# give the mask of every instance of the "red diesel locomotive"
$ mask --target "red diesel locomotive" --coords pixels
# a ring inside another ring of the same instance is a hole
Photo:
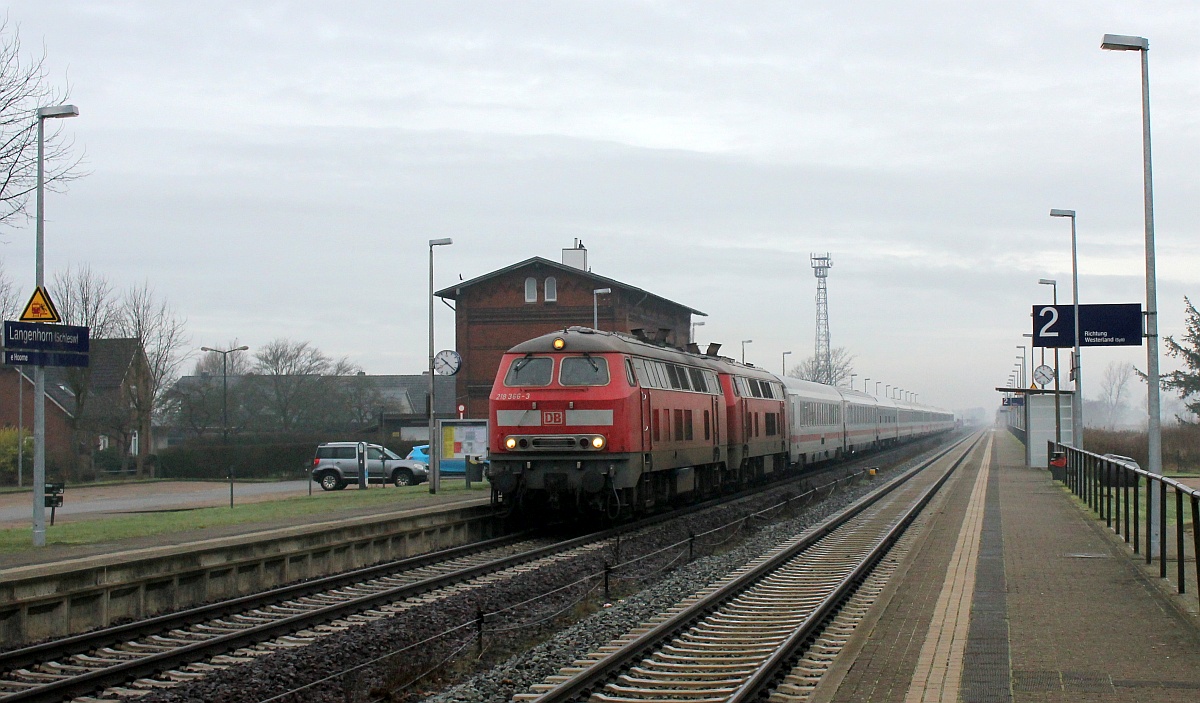
[[[854,434],[873,436],[868,447],[886,443],[887,412],[897,401],[880,402],[864,394],[846,400],[837,389],[778,376],[715,354],[719,345],[711,345],[704,355],[692,344],[689,352],[621,334],[574,327],[524,342],[504,355],[492,390],[490,406],[489,478],[500,503],[525,512],[542,508],[579,513],[603,513],[612,516],[746,484],[757,477],[866,448]],[[927,424],[940,431],[953,425],[952,414],[926,412],[937,419]]]

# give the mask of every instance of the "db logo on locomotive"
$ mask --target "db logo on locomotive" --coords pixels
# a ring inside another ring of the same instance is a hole
[[[564,425],[564,413],[561,411],[542,411],[542,425]]]

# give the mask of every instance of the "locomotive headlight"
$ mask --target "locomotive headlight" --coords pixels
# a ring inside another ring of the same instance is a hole
[[[605,445],[606,441],[604,437],[599,435],[592,437],[591,442],[593,448],[598,449],[602,449]]]
[[[512,450],[516,448],[517,444],[517,440],[513,437],[508,437],[505,441],[505,445],[507,449]]]
[[[562,350],[565,346],[565,340],[562,338],[554,338],[552,345],[555,350]]]

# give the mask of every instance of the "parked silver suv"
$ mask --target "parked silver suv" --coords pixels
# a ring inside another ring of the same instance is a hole
[[[329,442],[318,446],[313,462],[311,477],[326,491],[340,490],[351,484],[357,484],[359,480],[358,469],[358,442]],[[368,444],[366,462],[368,482],[373,483],[391,483],[399,487],[419,484],[427,479],[427,466],[421,462],[404,459],[387,448],[374,444]]]

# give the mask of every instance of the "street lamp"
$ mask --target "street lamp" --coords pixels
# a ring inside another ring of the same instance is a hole
[[[1055,426],[1056,430],[1055,443],[1058,444],[1062,442],[1061,425],[1060,391],[1059,384],[1059,363],[1058,348],[1054,347],[1054,386],[1055,408]],[[1057,284],[1055,279],[1039,279],[1039,285],[1048,285],[1052,287],[1052,303],[1057,306]],[[1072,420],[1074,429],[1079,423],[1079,418],[1075,413],[1077,404],[1073,398],[1072,405]],[[1075,317],[1076,315],[1075,326],[1076,341],[1078,345],[1078,312],[1076,306]],[[1076,434],[1073,428],[1072,443],[1075,447],[1080,448],[1075,438]],[[1078,380],[1076,380],[1076,396],[1078,396]]]
[[[1021,357],[1022,363],[1022,383],[1027,386],[1029,381],[1029,377],[1026,370],[1027,362],[1027,345],[1016,345],[1016,348],[1020,349],[1022,353]]]
[[[428,239],[429,253],[429,306],[428,329],[428,399],[427,397],[429,450],[429,490],[430,494],[436,494],[440,487],[440,463],[437,448],[435,444],[434,365],[434,247],[450,245],[454,242],[451,238]]]
[[[33,506],[33,546],[45,546],[45,374],[43,365],[39,364],[34,367],[34,429]],[[72,105],[40,106],[37,112],[36,216],[35,285],[40,289],[44,282],[44,123],[46,119],[78,117],[78,108]]]
[[[223,444],[228,445],[228,429],[229,427],[227,409],[227,359],[229,354],[240,351],[246,351],[250,348],[247,346],[242,346],[226,350],[205,347],[201,347],[201,351],[222,354],[223,401],[222,406],[223,440]]]
[[[744,365],[745,362],[745,345],[753,342],[753,340],[741,340],[742,352],[742,358],[741,360]]]
[[[1158,347],[1153,204],[1150,119],[1149,114],[1148,40],[1142,37],[1105,34],[1100,48],[1107,50],[1139,51],[1141,56],[1142,115],[1144,197],[1144,211],[1146,278],[1147,397],[1148,421],[1148,471],[1153,474],[1162,475],[1160,387]],[[1151,497],[1151,555],[1159,553],[1159,517],[1158,513],[1160,482],[1153,482]]]
[[[1083,409],[1081,371],[1081,347],[1079,311],[1076,220],[1075,210],[1050,209],[1050,217],[1069,217],[1071,225],[1073,313],[1074,317],[1074,349],[1072,364],[1074,395],[1072,399],[1072,444],[1078,449],[1083,449]],[[1058,362],[1057,364],[1057,348],[1055,368],[1057,386]]]
[[[786,376],[786,357],[794,352],[791,351],[783,351],[782,354],[781,375]]]
[[[609,288],[593,289],[593,329],[598,331],[598,296],[604,294],[611,294],[611,289]]]
[[[869,384],[870,378],[865,376],[864,381],[864,393],[869,393]]]
[[[879,395],[879,385],[883,382],[879,381],[876,381],[876,388],[875,395],[878,399]]]
[[[695,342],[695,331],[696,327],[705,325],[704,321],[691,322],[690,335],[689,342]]]
[[[855,373],[851,373],[850,376],[850,389],[854,391],[854,379],[856,378],[857,374]]]

